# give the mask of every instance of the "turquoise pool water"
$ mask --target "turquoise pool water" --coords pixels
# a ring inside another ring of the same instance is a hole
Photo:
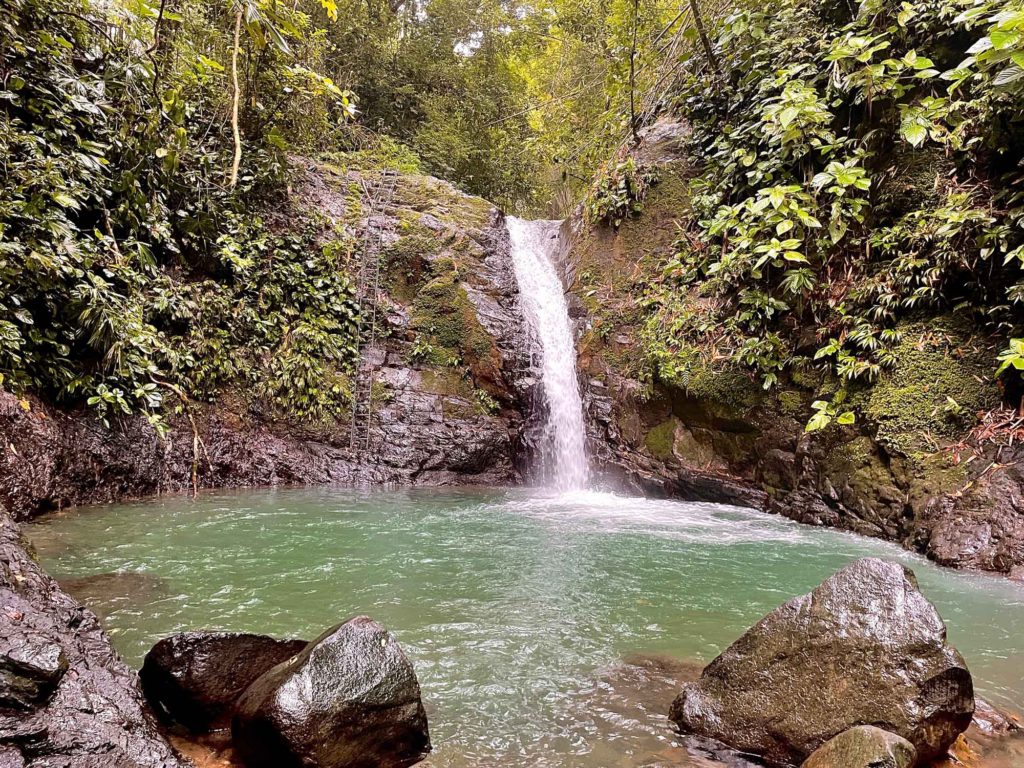
[[[795,524],[780,518],[727,506],[627,498],[592,492],[554,496],[527,489],[434,491],[285,490],[220,493],[74,510],[25,527],[46,568],[102,615],[118,649],[136,667],[155,640],[181,629],[215,628],[309,637],[354,614],[368,613],[393,631],[416,666],[431,720],[435,766],[637,766],[657,759],[679,765],[705,765],[701,753],[678,745],[664,717],[681,675],[709,660],[761,616],[857,557],[873,555],[900,560],[915,569],[923,590],[948,622],[950,638],[967,659],[980,692],[994,702],[1018,707],[1024,703],[1024,588],[1001,579],[942,570],[887,543]]]

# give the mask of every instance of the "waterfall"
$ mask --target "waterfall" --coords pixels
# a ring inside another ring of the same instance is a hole
[[[578,490],[586,487],[589,473],[585,444],[585,427],[576,365],[577,359],[565,293],[551,257],[559,242],[560,221],[527,221],[508,216],[507,224],[516,276],[526,317],[540,343],[541,367],[541,383],[546,405],[545,431],[541,457],[542,476],[559,490]]]

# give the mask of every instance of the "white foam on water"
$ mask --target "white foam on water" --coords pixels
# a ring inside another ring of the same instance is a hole
[[[767,515],[752,509],[705,502],[682,502],[673,500],[628,496],[594,490],[550,491],[546,493],[534,490],[525,495],[514,494],[499,503],[485,505],[503,513],[513,513],[571,530],[589,530],[610,533],[629,533],[650,535],[695,543],[722,544],[756,541],[775,541],[798,542],[806,539],[808,531],[797,523],[778,516]]]

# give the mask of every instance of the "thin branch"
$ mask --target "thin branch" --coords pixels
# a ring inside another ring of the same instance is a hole
[[[232,105],[232,116],[231,121],[234,144],[234,155],[229,180],[229,187],[233,189],[237,184],[242,152],[241,139],[239,127],[239,110],[240,92],[238,76],[238,59],[242,18],[242,6],[238,5],[236,11],[232,57],[232,82],[233,86]]]
[[[635,64],[637,49],[637,38],[639,22],[639,0],[633,0],[633,24],[629,66],[629,80],[630,128],[634,143],[638,145],[640,141],[635,102],[636,78]]]
[[[689,0],[690,5],[693,17],[694,25],[706,54],[709,63],[716,75],[720,74],[719,64],[715,55],[703,21],[697,0]]]
[[[106,29],[101,23],[74,12],[63,10],[52,10],[50,13],[72,17],[90,26],[105,37],[112,46],[116,46],[117,44]]]
[[[158,15],[154,25],[153,41],[151,45],[145,52],[146,56],[150,59],[154,72],[152,84],[152,92],[159,114],[162,114],[162,107],[160,103],[159,86],[161,73],[158,58],[161,40],[161,29],[167,0],[161,0]]]

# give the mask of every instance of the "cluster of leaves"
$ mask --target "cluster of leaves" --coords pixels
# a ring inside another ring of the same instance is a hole
[[[692,123],[695,154],[707,160],[693,184],[697,222],[680,237],[678,252],[651,298],[656,310],[652,324],[666,333],[650,334],[658,359],[669,360],[676,350],[713,346],[717,355],[751,369],[770,388],[789,370],[816,366],[845,382],[873,382],[891,362],[900,322],[910,317],[964,311],[996,332],[1010,333],[1024,319],[1024,261],[1024,122],[1024,4],[1017,0],[865,0],[856,8],[843,1],[778,0],[737,10],[722,23],[716,35],[717,77],[691,77],[678,93],[678,109]],[[816,428],[845,413],[823,400],[816,409]]]
[[[299,144],[346,119],[351,97],[309,67],[321,56],[309,14],[251,0],[236,6],[186,1],[159,7],[137,0],[93,7],[82,0],[10,0],[0,18],[0,286],[0,384],[15,391],[34,391],[54,400],[92,405],[104,418],[141,411],[160,429],[167,394],[184,399],[251,376],[263,391],[296,414],[310,417],[324,411],[340,386],[326,371],[352,356],[354,311],[344,278],[310,252],[311,236],[270,236],[254,218],[250,209],[275,189],[283,174],[285,136]],[[240,44],[240,124],[244,150],[236,187],[227,184],[234,146],[228,126],[233,15],[238,10],[246,33]],[[308,137],[289,129],[289,120],[303,106]]]
[[[521,78],[527,95],[523,105],[532,130],[525,148],[536,168],[534,197],[550,217],[569,216],[611,156],[626,143],[635,144],[640,130],[661,111],[678,73],[680,53],[699,45],[693,12],[696,7],[706,24],[724,16],[734,0],[701,0],[692,4],[645,0],[546,0],[542,3],[515,5],[521,20],[514,24],[512,57],[516,74]]]
[[[337,416],[347,407],[350,396],[349,375],[358,355],[359,309],[340,256],[349,252],[352,244],[334,240],[318,246],[320,227],[316,222],[274,233],[257,218],[230,216],[218,241],[217,257],[230,273],[230,279],[177,283],[168,279],[154,296],[149,320],[167,336],[169,372],[193,396],[212,399],[225,388],[242,386],[274,403],[287,415],[313,420]]]
[[[643,210],[643,201],[650,187],[657,182],[657,173],[654,168],[638,163],[634,155],[627,150],[622,150],[613,162],[601,168],[597,174],[585,201],[585,209],[589,220],[593,223],[605,223],[617,228],[629,217],[639,213]]]

